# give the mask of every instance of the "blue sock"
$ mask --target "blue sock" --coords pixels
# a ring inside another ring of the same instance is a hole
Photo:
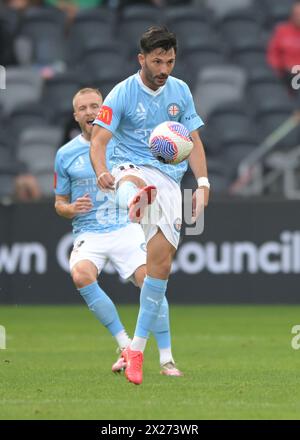
[[[133,182],[129,181],[124,181],[126,182],[121,183],[116,192],[116,202],[119,206],[120,208],[124,209],[128,209],[128,204],[131,199],[136,195],[139,189]]]
[[[114,304],[104,291],[100,287],[96,281],[89,285],[82,288],[78,289],[81,295],[87,304],[90,310],[94,313],[97,318],[110,332],[114,336],[121,331],[125,329],[124,328],[121,322],[116,308]]]
[[[167,280],[163,280],[150,277],[146,276],[141,290],[140,299],[140,306],[138,318],[136,327],[135,332],[135,336],[147,338],[150,330],[152,329],[154,324],[157,319],[158,313],[164,298],[167,287]]]
[[[159,310],[157,319],[151,329],[156,340],[159,348],[160,349],[170,348],[171,346],[170,326],[169,319],[169,308],[168,301],[165,295]]]

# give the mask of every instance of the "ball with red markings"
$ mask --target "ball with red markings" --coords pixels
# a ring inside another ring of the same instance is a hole
[[[193,142],[188,130],[183,124],[173,121],[165,121],[157,126],[152,132],[149,139],[149,148],[156,159],[166,164],[177,164],[187,159],[192,151],[193,146]]]

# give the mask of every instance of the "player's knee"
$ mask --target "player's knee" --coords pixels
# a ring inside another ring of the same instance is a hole
[[[127,176],[123,176],[125,177],[121,178],[117,185],[118,187],[123,183],[127,181],[129,181],[133,183],[139,188],[142,188],[147,185],[146,184],[144,180],[139,177],[133,175],[129,175]]]
[[[166,262],[160,266],[158,270],[159,270],[160,276],[160,278],[167,279],[169,277],[171,270],[171,263],[168,263]]]
[[[84,268],[78,267],[75,266],[73,270],[72,271],[72,278],[76,288],[82,288],[96,281],[94,274]]]
[[[167,279],[168,278],[171,271],[171,259],[170,261],[166,260],[160,262],[151,264],[147,272],[149,275],[155,278],[163,279]]]

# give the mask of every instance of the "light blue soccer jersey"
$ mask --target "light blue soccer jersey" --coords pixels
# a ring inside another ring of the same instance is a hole
[[[125,162],[131,162],[137,165],[152,165],[179,183],[187,168],[188,162],[186,161],[176,165],[163,164],[153,156],[148,146],[150,134],[157,125],[167,120],[180,122],[191,132],[202,126],[203,122],[196,112],[192,96],[187,84],[181,80],[170,76],[165,85],[154,91],[144,85],[138,72],[115,86],[106,98],[94,123],[106,128],[114,134],[109,144],[112,149],[111,158],[111,163],[115,166]]]
[[[115,193],[112,191],[103,193],[98,187],[95,174],[91,164],[89,155],[90,143],[84,139],[82,135],[79,135],[59,149],[56,155],[55,166],[55,194],[60,195],[70,195],[70,203],[74,202],[78,198],[88,193],[93,203],[93,208],[87,213],[78,215],[74,217],[72,222],[74,235],[85,232],[91,232],[106,233],[123,227],[130,223],[128,219],[127,211],[120,209],[115,202]],[[108,148],[107,156],[109,164],[109,150]]]

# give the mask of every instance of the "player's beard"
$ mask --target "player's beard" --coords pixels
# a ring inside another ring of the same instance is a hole
[[[150,85],[150,89],[151,88],[155,90],[164,85],[166,82],[168,78],[168,75],[154,75],[149,67],[148,67],[146,61],[143,68],[145,77],[147,81]],[[164,79],[164,81],[159,81],[159,77],[160,78]]]
[[[86,121],[81,124],[79,124],[83,135],[86,140],[90,141],[91,137],[92,130],[92,126],[89,126]]]

